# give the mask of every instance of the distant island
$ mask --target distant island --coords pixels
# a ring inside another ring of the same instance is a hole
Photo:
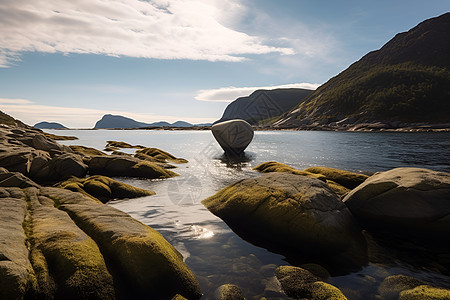
[[[66,129],[68,128],[59,123],[53,122],[49,122],[43,121],[38,123],[33,126],[34,128],[43,129]]]
[[[399,33],[380,49],[369,53],[344,71],[321,86],[309,96],[302,101],[299,97],[296,107],[287,114],[271,123],[276,128],[321,129],[355,129],[362,128],[370,129],[399,128],[411,126],[430,126],[430,128],[450,128],[450,12],[440,16],[426,20],[407,32]]]
[[[186,128],[202,126],[210,126],[210,123],[200,124],[193,124],[183,121],[178,121],[171,123],[163,121],[151,123],[146,123],[137,121],[127,117],[116,115],[106,114],[100,120],[95,123],[94,129],[130,129],[141,128],[164,127],[169,127]]]

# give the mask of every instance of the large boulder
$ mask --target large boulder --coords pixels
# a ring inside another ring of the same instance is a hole
[[[415,238],[420,236],[430,238],[435,237],[439,239],[450,235],[450,174],[419,168],[397,168],[384,172],[376,173],[347,195],[343,200],[358,220],[367,227],[374,230],[381,230],[395,233],[399,233],[403,236],[409,235]]]
[[[211,128],[213,135],[226,154],[233,156],[238,156],[242,154],[252,140],[254,135],[254,131],[250,124],[243,120],[239,119],[235,119],[214,124]]]
[[[17,187],[21,188],[34,187],[38,187],[38,185],[30,179],[22,174],[23,173],[15,172],[10,172],[4,168],[0,167],[0,187]]]
[[[236,232],[252,242],[266,247],[289,256],[311,256],[329,266],[336,272],[358,268],[367,261],[365,241],[358,225],[347,208],[333,191],[323,182],[317,179],[285,173],[269,173],[256,178],[246,179],[237,182],[225,188],[202,202],[210,211],[221,218]]]
[[[75,223],[96,242],[105,258],[116,281],[120,282],[121,288],[134,298],[169,299],[178,294],[190,299],[198,299],[201,295],[200,287],[193,274],[183,261],[183,256],[156,231],[134,219],[125,213],[78,193],[56,188],[42,188],[40,196],[50,197],[58,204],[60,209],[68,213]]]
[[[450,299],[450,289],[439,288],[427,285],[422,285],[411,289],[400,292],[399,300],[445,300]]]
[[[131,157],[119,155],[112,155],[110,156],[94,156],[89,162],[89,173],[92,175],[104,175],[110,177],[136,177],[153,179],[166,178],[177,176],[177,174],[169,170],[163,168],[158,164]]]
[[[112,299],[116,298],[129,299],[170,299],[178,294],[190,299],[198,299],[201,295],[199,284],[192,273],[183,261],[181,254],[173,247],[156,231],[132,218],[128,215],[83,194],[53,187],[25,188],[0,188],[0,284],[0,299]]]

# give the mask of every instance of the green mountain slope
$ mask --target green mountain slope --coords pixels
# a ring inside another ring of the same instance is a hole
[[[450,12],[438,17],[426,20],[407,32],[401,33],[397,35],[380,49],[369,53],[320,87],[304,101],[299,104],[295,109],[273,124],[279,127],[294,127],[316,123],[321,124],[328,124],[348,118],[351,124],[380,122],[427,123],[450,123]]]

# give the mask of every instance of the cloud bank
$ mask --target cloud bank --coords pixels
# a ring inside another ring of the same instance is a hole
[[[150,123],[160,121],[164,121],[173,122],[181,120],[193,123],[206,123],[214,120],[211,118],[195,118],[160,115],[145,113],[135,113],[124,111],[118,111],[99,109],[92,109],[73,107],[63,107],[47,105],[40,105],[26,99],[20,99],[0,98],[0,110],[25,123],[31,126],[42,121],[58,122],[69,128],[93,128],[96,122],[105,114],[109,114],[120,115],[134,119],[138,121]]]
[[[321,84],[301,83],[294,84],[289,84],[274,86],[247,87],[226,87],[215,89],[210,89],[200,90],[195,97],[196,100],[204,101],[223,102],[231,102],[240,97],[247,96],[254,92],[256,90],[263,89],[270,90],[280,88],[299,88],[315,90]]]
[[[287,47],[266,45],[261,38],[237,31],[222,25],[221,20],[230,19],[229,14],[239,10],[239,4],[228,0],[155,0],[149,1],[127,0],[80,0],[76,1],[66,0],[1,0],[0,5],[0,67],[9,67],[19,60],[22,52],[65,53],[82,53],[162,59],[181,59],[219,61],[241,61],[245,59],[245,55],[254,54],[278,53],[287,55],[294,54],[294,49]]]

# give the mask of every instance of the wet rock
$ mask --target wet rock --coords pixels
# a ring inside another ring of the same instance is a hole
[[[320,280],[321,279],[310,272],[301,268],[290,266],[282,266],[276,269],[275,274],[280,283],[283,290],[288,296],[297,299],[307,298],[312,300],[327,299],[347,299],[340,290],[333,286]]]
[[[317,264],[311,263],[307,263],[309,264],[304,264],[300,267],[310,272],[314,275],[318,277],[322,280],[324,281],[328,279],[331,276],[329,272],[323,267]]]
[[[175,163],[179,164],[183,163],[187,163],[188,161],[182,158],[178,158],[167,152],[156,148],[143,148],[145,149],[138,150],[135,155],[135,157],[146,160],[151,161],[162,163],[172,162]]]
[[[217,289],[215,294],[215,298],[218,300],[242,300],[246,299],[243,296],[241,291],[239,287],[233,284],[224,284]]]
[[[250,124],[243,120],[235,119],[214,124],[211,128],[213,135],[226,154],[233,156],[240,156],[248,146],[252,140],[254,135],[254,131]]]
[[[70,147],[74,153],[86,156],[96,156],[107,155],[107,154],[101,151],[94,148],[78,145],[72,145],[68,147]]]
[[[413,289],[402,291],[398,299],[401,300],[443,300],[450,299],[450,290],[441,288],[438,288],[426,285],[422,285]]]
[[[111,148],[109,147],[116,148],[129,148],[142,149],[146,147],[139,145],[132,145],[125,142],[117,141],[107,141],[107,145],[106,148]]]
[[[389,171],[377,173],[372,176],[346,196],[343,200],[358,220],[367,227],[376,230],[384,230],[405,235],[410,235],[416,239],[420,237],[429,238],[434,237],[439,240],[450,234],[450,174],[426,169],[414,168],[397,168]]]
[[[273,249],[278,252],[290,252],[296,255],[305,254],[316,257],[325,258],[327,264],[348,268],[358,268],[367,261],[366,246],[358,225],[347,208],[332,190],[322,181],[304,176],[282,173],[269,173],[260,177],[242,180],[225,188],[202,202],[209,210],[224,220],[235,232],[254,243]]]
[[[426,284],[424,282],[418,279],[409,276],[403,275],[394,275],[386,278],[380,285],[378,289],[378,293],[383,299],[390,300],[394,300],[398,299],[399,295],[402,291],[412,289],[418,286]]]
[[[99,175],[95,175],[87,178],[71,178],[59,184],[58,187],[76,192],[80,192],[97,199],[104,203],[114,199],[134,198],[154,195],[154,192],[135,187],[112,179],[108,177]]]
[[[137,159],[132,157],[122,156],[94,156],[89,162],[89,171],[91,175],[104,175],[110,177],[118,176],[127,177],[136,177],[153,179],[162,178],[168,178],[177,176],[177,174],[169,170],[163,168],[157,164]]]

